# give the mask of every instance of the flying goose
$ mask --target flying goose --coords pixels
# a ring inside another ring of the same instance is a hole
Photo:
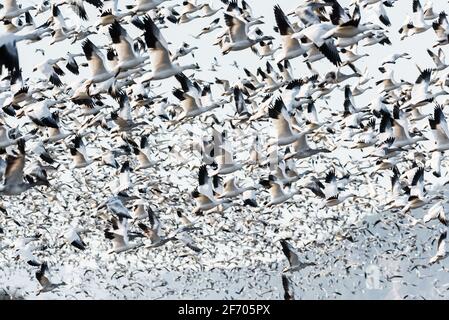
[[[140,56],[136,53],[132,44],[132,40],[129,36],[127,32],[120,24],[116,19],[109,27],[109,34],[112,40],[114,49],[116,50],[119,62],[114,69],[115,74],[117,76],[122,72],[139,67],[143,63],[147,60],[148,56]]]
[[[291,121],[281,96],[275,100],[274,105],[271,105],[269,109],[269,116],[272,120],[275,129],[277,138],[276,142],[279,146],[283,146],[291,144],[305,136],[310,131],[306,131],[299,133],[294,130],[291,125]]]
[[[106,69],[104,63],[104,57],[100,50],[99,50],[95,44],[93,44],[91,40],[87,39],[82,43],[82,49],[85,55],[88,64],[90,69],[91,75],[89,79],[85,81],[85,85],[89,94],[89,89],[92,84],[99,83],[103,82],[112,78],[114,74]]]
[[[84,6],[83,0],[64,0],[60,2],[59,1],[58,6],[64,5],[68,5],[81,19],[86,21],[88,20],[88,16],[86,10]],[[94,6],[100,10],[103,6],[103,2],[100,0],[87,0],[84,2],[86,2]]]
[[[36,278],[41,286],[41,288],[38,292],[37,295],[41,294],[39,293],[49,292],[54,290],[61,286],[66,285],[66,283],[65,282],[57,283],[53,283],[49,280],[45,274],[46,271],[48,271],[48,266],[46,262],[43,262],[40,267],[40,271],[39,269],[35,274]]]
[[[83,229],[74,227],[73,226],[69,226],[61,236],[64,237],[67,242],[68,243],[77,249],[83,251],[86,249],[86,243],[81,239],[80,234]]]
[[[27,182],[24,181],[24,177],[23,172],[25,165],[26,156],[25,149],[25,141],[21,139],[18,142],[18,146],[19,154],[16,156],[9,155],[6,159],[6,170],[5,170],[3,183],[0,187],[0,194],[7,196],[19,195],[24,192],[31,188],[35,187],[38,184],[29,176],[25,176]]]
[[[442,233],[441,234],[438,239],[437,248],[437,254],[436,252],[435,256],[431,257],[429,261],[429,264],[433,264],[447,257],[446,247],[445,243],[446,243],[447,232],[446,231]]]
[[[285,60],[289,60],[303,55],[307,52],[308,46],[301,45],[299,41],[292,36],[297,32],[293,28],[285,14],[279,5],[274,6],[274,13],[276,22],[279,32],[282,37],[282,53],[275,59],[277,64]]]
[[[199,68],[197,64],[193,64],[182,66],[178,64],[173,64],[169,53],[167,44],[160,31],[149,16],[144,16],[142,25],[139,25],[144,31],[145,42],[148,48],[151,62],[151,72],[139,79],[139,82],[144,83],[153,80],[162,80],[176,75],[186,70]]]
[[[280,204],[290,199],[299,193],[300,191],[298,188],[290,192],[285,192],[283,186],[282,182],[281,182],[273,175],[269,175],[267,179],[260,179],[259,184],[268,189],[270,193],[270,201],[264,206],[269,207]]]
[[[0,16],[0,21],[10,20],[30,11],[31,10],[35,10],[37,6],[32,6],[22,7],[18,5],[16,0],[5,0],[3,3],[2,12]]]
[[[247,22],[238,17],[225,13],[224,18],[226,25],[229,29],[228,31],[230,35],[230,42],[225,42],[222,46],[222,53],[227,54],[231,51],[240,51],[249,48],[262,41],[267,41],[275,39],[270,36],[257,36],[255,39],[249,38],[248,34],[250,27],[256,24],[262,24],[263,22],[259,20],[255,20],[250,22]]]
[[[299,260],[299,255],[290,243],[288,243],[285,239],[281,239],[280,241],[284,255],[288,258],[289,266],[283,269],[283,273],[290,272],[298,271],[308,266],[312,266],[316,265],[316,263],[310,262],[303,262]]]
[[[87,155],[87,153],[82,137],[78,135],[76,135],[74,139],[72,141],[73,145],[70,147],[70,151],[71,155],[72,155],[74,168],[83,168],[88,166],[93,163],[94,160],[89,158]]]
[[[144,244],[140,242],[130,243],[129,240],[128,227],[128,223],[127,218],[121,217],[117,218],[112,216],[111,221],[111,228],[109,228],[104,231],[104,235],[106,239],[111,240],[112,244],[112,248],[108,252],[109,254],[116,253],[116,254],[124,252],[135,249],[142,246]]]
[[[445,212],[443,204],[443,201],[439,201],[433,205],[422,218],[424,223],[426,223],[432,220],[437,219],[444,225],[447,226],[448,222],[445,216]]]
[[[427,52],[432,59],[435,65],[435,67],[433,70],[437,71],[441,71],[445,69],[449,66],[445,61],[445,56],[444,52],[440,47],[437,54],[436,54],[429,49],[427,49]]]

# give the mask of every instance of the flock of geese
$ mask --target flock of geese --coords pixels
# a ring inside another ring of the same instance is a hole
[[[297,299],[311,289],[315,280],[327,279],[327,287],[320,284],[315,298],[333,298],[343,295],[335,289],[339,281],[356,275],[384,286],[399,279],[407,287],[406,277],[414,273],[420,280],[446,269],[447,208],[449,131],[445,113],[449,91],[448,63],[445,59],[445,47],[449,42],[449,18],[429,1],[417,0],[288,0],[288,7],[272,2],[272,12],[260,12],[257,0],[186,1],[174,0],[42,0],[37,4],[27,0],[4,0],[0,5],[0,201],[0,275],[5,293],[17,292],[26,297],[61,297],[77,299],[101,297],[95,286],[105,289],[106,297],[145,298],[149,290],[159,292],[168,285],[160,274],[178,271],[175,289],[166,290],[160,297],[211,297],[206,290],[219,292],[224,297],[260,297],[274,291],[274,298]],[[207,277],[216,271],[233,273],[242,270],[275,272],[277,279],[269,292],[262,286],[272,280],[246,284],[234,293],[228,291],[232,276],[221,283]],[[413,61],[413,52],[398,51],[383,58],[379,53],[386,48],[396,48],[403,41],[412,41],[414,51],[423,50],[430,60]],[[449,286],[435,276],[432,290],[444,297]],[[414,78],[395,80],[395,66],[407,67]],[[420,40],[413,41],[423,33],[434,42],[430,48],[419,48]],[[363,285],[354,280],[349,290],[356,298]],[[208,286],[200,292],[185,293],[196,283]],[[392,17],[408,14],[398,30]],[[165,35],[174,27],[185,32],[169,39]],[[373,279],[372,265],[380,266],[380,279]],[[52,49],[55,44],[70,48],[67,53]],[[396,10],[407,2],[408,13]],[[397,298],[420,297],[395,293]],[[25,282],[16,278],[18,273],[24,275]]]

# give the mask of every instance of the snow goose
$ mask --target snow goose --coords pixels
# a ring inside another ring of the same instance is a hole
[[[224,18],[230,37],[230,42],[223,43],[222,50],[222,54],[227,54],[231,51],[240,51],[249,48],[262,41],[267,41],[275,39],[270,36],[258,36],[254,39],[249,37],[248,34],[250,27],[256,24],[263,24],[263,22],[259,20],[255,20],[250,22],[243,21],[241,18],[224,13]]]
[[[155,9],[161,4],[169,0],[135,0],[135,4],[133,5],[127,5],[126,8],[131,11],[129,12],[136,13],[140,13],[145,12],[145,13],[151,10]]]
[[[223,205],[224,205],[226,209],[231,203],[232,202],[228,199],[222,199],[218,200],[213,197],[210,196],[199,192],[198,189],[194,189],[196,190],[192,191],[191,196],[195,199],[196,205],[196,207],[192,210],[192,214],[196,214],[201,215],[204,211],[208,211],[218,207],[218,206]]]
[[[383,59],[381,65],[383,66],[387,64],[395,64],[398,59],[403,58],[409,60],[411,59],[411,57],[408,53],[404,52],[406,53],[395,53],[388,56]]]
[[[270,195],[270,201],[264,206],[269,207],[283,203],[287,201],[296,195],[299,194],[300,190],[296,189],[290,192],[285,192],[282,183],[273,175],[269,175],[268,179],[260,179],[259,184],[265,188],[269,189]]]
[[[135,249],[144,245],[142,242],[129,243],[128,222],[126,218],[120,217],[118,219],[115,217],[111,217],[111,224],[112,228],[109,228],[104,231],[104,235],[106,239],[111,240],[112,244],[112,248],[108,252],[109,254],[116,253],[120,253]]]
[[[293,150],[285,154],[284,159],[287,160],[292,158],[297,159],[304,159],[320,153],[328,153],[332,152],[329,149],[325,148],[311,148],[307,142],[307,135],[303,135],[301,138],[294,142],[293,141],[292,148]]]
[[[6,169],[4,175],[4,179],[3,183],[0,187],[0,194],[6,196],[20,195],[20,194],[37,185],[37,184],[31,177],[27,176],[27,182],[24,182],[24,176],[23,172],[25,164],[26,157],[25,150],[25,140],[19,140],[18,143],[19,155],[15,156],[9,155],[6,159]]]
[[[443,225],[448,226],[448,222],[445,215],[445,209],[444,211],[443,201],[441,200],[434,204],[427,212],[422,218],[424,223],[426,223],[437,218]]]
[[[369,6],[368,8],[377,16],[381,23],[388,27],[392,26],[389,18],[385,9],[384,3],[381,1],[379,1]]]
[[[125,17],[133,15],[133,11],[122,12],[112,9],[107,9],[102,11],[98,19],[95,23],[94,26],[96,30],[100,30],[101,27],[109,25],[115,22],[116,21],[120,21]]]
[[[3,3],[2,13],[1,11],[0,16],[0,21],[9,20],[10,20],[19,16],[31,10],[35,10],[37,6],[29,6],[22,8],[22,7],[18,5],[16,0],[5,0]]]
[[[422,33],[426,31],[432,27],[432,25],[426,23],[424,16],[424,13],[419,0],[413,0],[412,8],[413,10],[413,19],[412,23],[409,27],[410,31],[409,36],[416,34]]]
[[[99,83],[103,82],[112,78],[114,74],[106,69],[104,63],[104,56],[96,46],[87,38],[82,44],[82,48],[88,63],[91,73],[90,78],[85,81],[85,85],[89,94],[89,89],[92,84]]]
[[[427,52],[432,59],[436,67],[432,70],[438,71],[441,71],[445,69],[449,66],[445,61],[445,55],[443,50],[441,49],[443,48],[439,48],[438,53],[436,54],[429,49],[427,49]]]
[[[200,38],[202,35],[210,33],[215,30],[222,28],[222,26],[218,23],[220,22],[220,18],[217,18],[214,20],[207,26],[202,29],[201,30],[198,34],[193,36],[196,39],[200,39]]]
[[[134,169],[137,170],[146,169],[151,167],[157,164],[157,162],[155,161],[150,160],[149,149],[148,136],[144,135],[141,136],[140,144],[138,147],[136,146],[133,147],[134,153],[137,157],[139,162],[139,165]]]
[[[83,0],[64,0],[60,2],[59,1],[58,6],[64,5],[68,5],[75,13],[75,14],[83,20],[86,21],[88,20],[88,16],[86,10],[84,6]],[[86,0],[84,1],[94,6],[100,10],[103,6],[103,2],[100,0]]]
[[[93,163],[93,159],[88,158],[85,146],[82,137],[78,135],[77,134],[73,140],[72,139],[73,146],[70,147],[70,151],[71,155],[72,155],[74,168],[83,168],[88,166]]]
[[[317,263],[309,262],[303,262],[299,260],[299,255],[294,247],[284,239],[281,239],[280,241],[282,248],[282,250],[284,254],[288,260],[289,264],[289,266],[284,268],[282,272],[284,273],[287,272],[292,272],[301,270],[308,266],[315,266],[316,264]]]
[[[382,30],[381,27],[371,23],[360,24],[361,17],[360,14],[360,9],[358,5],[356,5],[352,16],[350,20],[339,25],[334,27],[322,34],[322,39],[326,40],[332,37],[337,38],[351,38],[356,36],[367,31],[371,31]]]
[[[400,118],[400,114],[399,107],[395,106],[394,114],[395,114],[393,122],[393,126],[394,142],[392,146],[394,148],[402,148],[413,145],[418,142],[429,140],[420,132],[411,138],[408,128],[408,119]]]
[[[237,182],[237,180],[235,177],[231,177],[231,178],[225,181],[223,187],[223,191],[219,196],[218,194],[217,199],[224,198],[231,198],[236,197],[245,192],[250,190],[254,190],[257,188],[253,186],[244,187],[240,187]]]
[[[118,112],[114,111],[110,114],[112,119],[118,126],[118,131],[131,131],[144,124],[148,124],[144,121],[136,122],[132,119],[131,108],[128,95],[122,92],[118,92],[118,98],[120,107]],[[116,132],[115,128],[110,132]]]
[[[114,71],[117,76],[121,72],[131,69],[139,67],[149,57],[143,56],[138,56],[135,52],[132,44],[132,40],[129,36],[125,29],[124,29],[117,20],[109,26],[109,33],[113,42],[113,46],[117,53],[119,62]]]
[[[56,283],[51,282],[45,274],[48,270],[48,266],[46,262],[43,262],[40,267],[40,271],[39,269],[35,274],[36,278],[41,286],[37,294],[38,295],[41,293],[53,291],[54,290],[61,286],[66,285],[66,282]]]
[[[436,105],[434,109],[434,113],[433,118],[429,118],[429,123],[432,133],[434,137],[434,148],[428,152],[433,152],[438,151],[443,152],[449,149],[449,131],[445,117],[441,106]]]
[[[230,146],[221,145],[216,147],[214,158],[215,162],[216,162],[217,168],[213,171],[211,173],[212,176],[217,175],[224,175],[232,173],[239,170],[243,168],[244,163],[239,162],[235,161],[232,151]]]
[[[302,46],[299,41],[295,38],[293,36],[297,30],[294,30],[288,19],[278,4],[274,8],[274,13],[277,26],[280,34],[282,38],[282,53],[275,58],[277,64],[285,60],[289,60],[304,55],[307,51],[311,45],[306,45]]]
[[[433,101],[437,97],[441,95],[445,95],[449,94],[443,87],[442,90],[433,93],[429,91],[429,87],[431,80],[432,69],[424,69],[420,74],[414,84],[411,93],[410,105],[416,108],[417,107],[423,106]],[[401,108],[409,107],[409,104],[407,104]]]
[[[356,36],[348,38],[338,38],[335,42],[335,46],[339,48],[344,49],[348,47],[351,47],[358,44],[361,40],[374,36],[374,33],[370,32],[365,33],[357,34]]]
[[[437,252],[434,256],[429,259],[429,264],[433,264],[445,258],[446,258],[447,254],[446,249],[446,245],[447,231],[446,231],[442,233],[441,233],[438,239],[437,246]]]
[[[44,138],[42,142],[56,142],[60,140],[62,140],[69,136],[73,134],[73,132],[69,131],[67,132],[62,129],[60,125],[59,118],[59,113],[54,111],[51,115],[54,122],[55,124],[56,122],[56,127],[48,127],[48,137]]]
[[[142,27],[145,31],[144,35],[146,44],[148,48],[150,56],[152,71],[138,79],[139,82],[144,83],[153,80],[160,80],[172,77],[189,69],[197,69],[199,68],[197,64],[193,64],[182,66],[178,64],[173,64],[170,57],[167,44],[160,31],[149,16],[145,16],[143,20],[143,25]]]
[[[38,234],[31,237],[21,237],[15,240],[12,246],[14,248],[16,255],[16,260],[21,258],[24,261],[31,266],[37,267],[41,265],[41,264],[35,256],[32,251],[38,248],[31,243],[38,240],[39,240],[42,234]]]
[[[329,31],[334,28],[334,25],[330,23],[321,23],[319,24],[315,24],[304,29],[299,32],[292,35],[292,38],[301,39],[305,37],[316,45],[319,50],[330,62],[336,66],[340,66],[342,62],[337,49],[334,44],[333,39],[324,39],[323,36]]]
[[[436,196],[430,197],[425,195],[424,184],[424,168],[419,166],[413,177],[412,182],[410,186],[410,195],[408,199],[407,204],[402,208],[401,213],[404,214],[414,209],[420,208],[429,204],[432,200],[437,199],[441,199],[441,196]]]
[[[200,49],[196,46],[191,46],[185,42],[182,43],[182,44],[176,51],[172,58],[172,61],[176,61],[179,58],[187,55],[191,53],[193,58],[194,56],[195,58],[193,51]]]
[[[293,130],[291,124],[291,120],[288,114],[282,98],[278,97],[275,101],[269,108],[269,116],[272,120],[276,133],[277,138],[275,142],[277,145],[282,146],[288,145],[300,139],[310,131],[301,132],[297,132]]]
[[[58,87],[64,86],[63,85],[63,84],[59,77],[65,75],[64,71],[56,64],[64,58],[60,58],[58,59],[49,59],[38,65],[33,68],[33,72],[34,72],[38,70],[54,85]]]
[[[335,169],[333,169],[328,171],[325,178],[325,185],[322,184],[318,179],[314,178],[311,183],[307,183],[306,188],[313,192],[317,196],[323,199],[323,204],[321,208],[336,206],[342,203],[346,200],[352,197],[359,197],[352,193],[340,194],[340,189],[337,184]]]
[[[202,250],[195,245],[193,240],[187,234],[186,232],[198,229],[192,225],[195,223],[190,222],[182,226],[171,232],[166,236],[163,235],[161,231],[162,227],[159,219],[154,212],[150,209],[148,212],[149,226],[141,222],[139,222],[138,226],[143,232],[145,236],[150,239],[151,243],[147,248],[153,248],[161,246],[165,244],[170,241],[176,241],[178,240],[182,242],[191,249],[196,252],[200,252]]]
[[[111,213],[121,218],[130,219],[132,219],[128,209],[125,207],[124,202],[126,205],[126,202],[130,201],[133,199],[139,199],[136,197],[132,197],[123,192],[124,193],[120,193],[115,196],[109,198],[102,202],[97,208],[97,210],[102,210],[103,208],[107,208]]]
[[[437,37],[436,44],[433,45],[433,47],[438,47],[436,46],[444,45],[449,43],[449,22],[448,22],[446,13],[444,11],[439,14],[438,20],[433,22],[432,27]]]
[[[84,251],[86,248],[86,243],[81,239],[80,234],[83,230],[83,229],[71,226],[70,226],[68,227],[67,227],[63,234],[62,233],[61,237],[64,237],[68,244],[69,244],[79,250]]]
[[[34,132],[30,132],[29,134],[22,136],[16,136],[15,131],[17,130],[15,129],[9,128],[8,126],[4,125],[0,125],[0,148],[3,149],[15,144],[20,140],[22,140],[26,141],[32,138],[35,138]]]

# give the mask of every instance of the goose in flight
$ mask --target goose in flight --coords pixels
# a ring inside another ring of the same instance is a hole
[[[281,97],[278,97],[275,101],[269,108],[269,116],[272,120],[276,133],[277,138],[276,143],[280,146],[290,145],[296,141],[301,139],[311,131],[298,132],[293,129],[291,124],[291,120],[284,103]]]
[[[330,62],[336,66],[340,66],[342,63],[339,53],[333,41],[333,39],[329,38],[326,41],[323,37],[327,32],[334,28],[334,25],[330,23],[321,23],[319,24],[315,24],[306,28],[302,30],[298,33],[293,34],[292,37],[302,41],[304,37],[313,43],[319,50]]]
[[[132,12],[137,14],[145,12],[145,13],[151,10],[155,9],[163,3],[169,0],[135,0],[135,4],[133,5],[127,5],[126,8]]]
[[[292,36],[297,32],[290,23],[288,19],[283,11],[279,5],[274,6],[274,13],[277,26],[280,34],[282,38],[282,53],[275,59],[277,64],[286,60],[290,60],[303,55],[308,51],[308,46],[302,46],[298,40]]]
[[[410,30],[408,35],[411,36],[417,34],[422,33],[426,31],[432,27],[432,25],[428,24],[424,16],[424,12],[420,2],[420,0],[413,0],[412,6],[413,12],[413,16],[412,23],[408,26]]]
[[[442,107],[440,105],[436,105],[434,109],[434,114],[432,118],[429,117],[429,123],[434,139],[434,147],[428,152],[434,152],[436,151],[443,152],[449,149],[449,130]]]
[[[21,237],[16,240],[13,245],[16,253],[16,260],[20,258],[28,264],[28,265],[36,267],[40,266],[41,264],[32,251],[38,248],[32,244],[32,243],[40,239],[42,234],[38,234],[31,237]]]
[[[91,75],[89,79],[85,81],[84,87],[85,85],[88,94],[89,93],[89,89],[92,84],[99,83],[106,81],[112,78],[115,75],[107,70],[104,64],[104,57],[100,50],[93,44],[91,40],[87,39],[82,43],[82,49],[85,55],[86,59],[90,69]]]
[[[443,205],[443,201],[439,201],[433,205],[427,212],[423,217],[423,222],[426,223],[432,220],[437,219],[444,225],[447,226],[449,224],[445,216],[445,210]]]
[[[445,55],[443,50],[441,49],[443,48],[439,48],[437,54],[436,54],[432,51],[429,49],[427,49],[427,52],[433,61],[435,65],[435,67],[433,70],[437,71],[441,71],[445,69],[449,66],[445,61]]]
[[[87,155],[86,147],[85,146],[82,137],[78,135],[76,135],[74,139],[72,141],[73,145],[70,147],[70,151],[71,155],[72,155],[74,168],[83,168],[88,166],[94,162],[94,160],[89,158]]]
[[[175,77],[181,85],[181,89],[175,88],[171,93],[180,101],[180,105],[183,111],[171,122],[177,123],[184,120],[196,117],[204,113],[212,110],[219,107],[224,104],[225,100],[221,100],[218,102],[214,102],[204,107],[201,98],[201,91],[202,91],[197,82],[193,82],[182,73],[175,75]]]
[[[82,0],[64,0],[56,4],[59,6],[64,5],[68,5],[75,13],[77,15],[84,21],[88,21],[88,16],[86,10],[84,6],[84,1]],[[103,8],[103,4],[102,0],[85,0],[85,2],[90,4],[94,6],[99,9]]]
[[[112,216],[111,221],[111,228],[109,228],[104,231],[104,235],[106,239],[111,240],[112,244],[112,248],[108,252],[109,254],[116,253],[116,254],[124,252],[135,249],[144,245],[140,242],[130,243],[129,240],[128,227],[128,223],[127,218],[121,217],[117,218]]]
[[[307,184],[306,187],[316,195],[324,200],[322,208],[327,207],[331,207],[336,206],[342,203],[349,198],[358,196],[353,193],[340,194],[341,189],[338,186],[336,176],[335,169],[332,169],[327,172],[325,179],[325,185],[321,183],[318,179],[313,179],[312,183]]]
[[[114,68],[114,72],[117,76],[121,72],[136,68],[145,62],[149,58],[146,56],[141,56],[137,55],[134,49],[133,45],[133,41],[130,37],[127,32],[120,24],[116,19],[109,27],[109,33],[113,43],[114,48],[117,53],[119,62]]]
[[[298,271],[308,266],[312,266],[316,265],[316,263],[310,262],[304,262],[300,261],[299,256],[294,247],[284,239],[280,239],[282,250],[284,254],[288,260],[289,264],[289,266],[283,269],[283,273],[290,272]]]
[[[219,29],[223,27],[219,22],[220,22],[220,18],[217,18],[214,20],[207,26],[202,29],[201,30],[197,35],[193,36],[196,39],[200,39],[201,36],[212,32],[213,31]]]
[[[30,176],[26,176],[26,183],[24,180],[24,176],[23,172],[25,165],[26,156],[25,149],[25,141],[21,139],[18,142],[18,147],[19,153],[17,156],[9,155],[6,159],[6,170],[5,170],[3,183],[0,187],[0,194],[6,196],[10,196],[19,195],[31,188],[35,187],[38,184]]]
[[[64,237],[68,244],[79,250],[84,251],[86,248],[86,243],[81,239],[80,235],[81,231],[84,231],[80,228],[78,228],[71,226],[70,225],[60,237]]]
[[[441,234],[438,239],[437,246],[437,252],[434,256],[429,259],[429,264],[433,264],[447,257],[446,246],[447,231],[446,231],[442,233]]]
[[[40,267],[40,268],[35,274],[36,278],[41,286],[37,294],[38,295],[41,293],[53,291],[54,290],[61,286],[66,285],[66,283],[65,282],[55,283],[51,282],[45,274],[48,270],[48,266],[46,262],[43,262]]]
[[[222,47],[222,52],[224,55],[229,53],[231,51],[239,51],[244,50],[253,46],[260,42],[265,41],[273,40],[274,38],[270,36],[261,36],[257,35],[254,39],[249,37],[248,34],[250,27],[257,24],[263,24],[263,22],[259,20],[255,20],[250,22],[244,22],[241,18],[225,13],[224,18],[230,37],[231,42],[225,42]]]
[[[143,19],[143,23],[139,25],[144,31],[145,42],[148,48],[151,62],[151,71],[137,80],[141,83],[143,83],[154,80],[162,80],[179,74],[186,70],[199,68],[197,64],[193,64],[182,66],[178,64],[173,64],[170,55],[167,43],[163,37],[158,27],[157,27],[149,16],[145,16]]]
[[[269,207],[283,203],[290,199],[300,192],[299,188],[290,192],[285,192],[283,186],[282,182],[277,179],[274,175],[269,175],[268,179],[260,179],[259,184],[268,189],[270,193],[270,201],[264,206]]]
[[[383,30],[381,27],[369,22],[362,24],[360,22],[361,20],[360,9],[358,5],[356,5],[351,19],[332,28],[326,32],[322,35],[322,39],[326,40],[332,37],[337,38],[351,38],[363,33],[367,31],[374,31]]]
[[[204,212],[209,211],[222,205],[226,208],[228,208],[233,203],[228,199],[220,199],[218,200],[214,197],[207,194],[205,194],[201,193],[197,188],[195,190],[191,192],[191,196],[195,199],[196,205],[196,207],[192,210],[192,214],[201,214]]]
[[[201,249],[195,245],[192,239],[186,233],[196,228],[189,226],[183,226],[170,233],[166,236],[163,235],[161,231],[161,222],[151,209],[148,212],[149,226],[141,222],[139,222],[138,226],[143,232],[146,237],[150,239],[152,245],[146,246],[149,248],[153,248],[161,246],[165,244],[170,241],[180,241],[193,251],[197,252],[201,252]]]
[[[21,15],[30,11],[30,10],[34,10],[37,8],[34,5],[25,7],[20,6],[17,4],[17,0],[5,0],[1,9],[0,14],[0,21],[11,20]]]

